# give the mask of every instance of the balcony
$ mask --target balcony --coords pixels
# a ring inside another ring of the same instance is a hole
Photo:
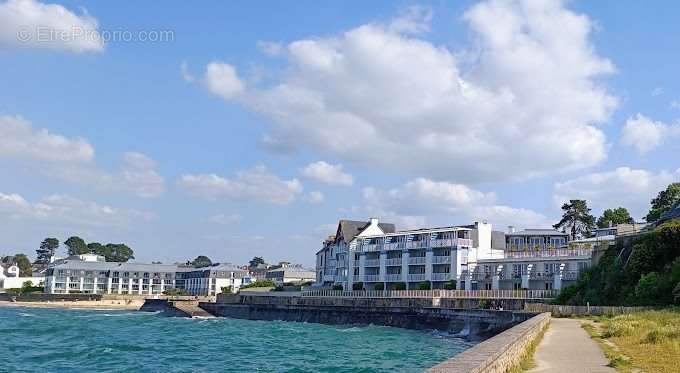
[[[406,242],[405,244],[405,248],[408,249],[416,249],[429,247],[427,242],[423,240],[424,241],[416,241]]]
[[[393,243],[388,243],[383,245],[383,249],[386,250],[401,250],[405,248],[405,243],[403,242],[395,242]]]
[[[408,261],[408,263],[413,265],[426,264],[426,257],[410,257]]]
[[[402,258],[389,258],[391,259],[386,259],[386,266],[401,266],[402,264]]]
[[[402,275],[400,274],[386,274],[385,277],[385,281],[392,282],[397,282],[402,281]]]
[[[361,280],[361,276],[359,275],[353,275],[353,282],[360,282]]]
[[[373,274],[369,275],[365,275],[364,278],[366,282],[376,282],[381,281],[380,276],[379,274]]]
[[[427,276],[423,273],[424,274],[408,274],[408,276],[407,278],[409,282],[412,282],[425,281]]]
[[[435,264],[446,264],[451,262],[451,256],[433,256],[432,259],[432,263]]]
[[[435,248],[448,247],[452,247],[455,245],[456,241],[455,239],[436,239],[430,241],[430,247]]]
[[[379,267],[380,265],[380,260],[378,259],[366,259],[364,262],[364,266],[369,267]]]
[[[364,244],[362,245],[361,246],[361,251],[366,252],[372,252],[379,251],[381,250],[383,245],[381,244]]]
[[[451,280],[451,274],[449,273],[432,273],[432,281],[446,281]]]
[[[456,246],[463,246],[472,247],[472,241],[471,239],[461,238],[457,238],[456,241]]]

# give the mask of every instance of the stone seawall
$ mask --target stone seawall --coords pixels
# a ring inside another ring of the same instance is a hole
[[[432,306],[432,300],[424,299],[359,299],[250,296],[234,296],[221,297],[217,303],[200,303],[201,308],[216,316],[255,320],[276,320],[330,324],[353,324],[364,325],[371,324],[423,330],[440,330],[473,340],[482,340],[497,334],[530,318],[533,314],[520,312],[440,308]]]
[[[504,331],[496,336],[492,337],[440,364],[427,370],[427,373],[504,373],[519,364],[526,355],[526,351],[530,344],[535,341],[550,321],[550,313],[542,313]]]

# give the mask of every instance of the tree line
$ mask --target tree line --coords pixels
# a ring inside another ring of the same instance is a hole
[[[113,262],[126,262],[131,259],[134,259],[134,250],[125,244],[120,243],[116,244],[112,243],[102,244],[98,242],[93,242],[87,243],[81,238],[77,236],[71,236],[63,243],[67,248],[68,255],[96,254],[104,257],[106,261]],[[40,244],[39,248],[36,251],[37,257],[35,263],[42,265],[47,265],[54,254],[59,247],[59,240],[56,238],[45,238]]]
[[[588,206],[586,200],[579,200],[575,199],[563,204],[561,208],[563,212],[561,220],[552,227],[557,228],[568,234],[573,241],[579,237],[586,238],[592,236],[592,231],[596,228],[605,228],[611,225],[614,226],[618,224],[631,224],[636,222],[625,207],[618,207],[604,210],[602,216],[596,219],[590,212],[591,210]],[[676,201],[680,200],[680,183],[672,183],[664,190],[659,192],[657,196],[651,200],[651,207],[644,219],[648,222],[653,222],[657,220],[667,211],[673,206]]]

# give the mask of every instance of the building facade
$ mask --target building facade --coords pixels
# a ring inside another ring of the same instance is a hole
[[[426,281],[432,288],[443,288],[448,281],[457,280],[462,271],[466,270],[471,256],[492,255],[490,224],[484,223],[463,227],[446,227],[396,231],[393,224],[382,224],[374,218],[366,222],[343,220],[339,222],[336,234],[325,241],[321,250],[317,252],[317,282],[322,286],[342,285],[343,289],[353,289],[355,284],[361,284],[363,288],[372,289],[379,283],[385,290],[400,287],[413,290]],[[477,250],[473,250],[473,241],[478,242]]]
[[[171,289],[184,290],[191,295],[208,296],[219,294],[222,288],[231,286],[235,291],[242,285],[250,282],[248,272],[231,265],[219,264],[203,268],[182,267],[178,265],[106,262],[103,258],[93,255],[81,255],[71,257],[53,262],[47,269],[45,279],[45,292],[55,294],[83,293],[92,294],[112,294],[145,296],[162,294],[166,291]]]
[[[273,281],[278,284],[288,284],[295,283],[314,282],[316,279],[316,272],[312,269],[308,269],[298,265],[286,265],[279,268],[269,270],[266,274],[266,279]]]
[[[510,290],[515,289],[560,289],[575,282],[583,271],[592,265],[594,251],[592,247],[570,246],[568,234],[552,229],[527,229],[516,232],[511,226],[508,232],[492,231],[491,225],[485,222],[478,222],[472,225],[397,231],[392,224],[380,225],[377,219],[371,219],[367,222],[340,220],[335,235],[325,240],[322,249],[316,253],[316,274],[318,286],[328,287],[341,285],[346,290],[360,287],[355,285],[361,283],[363,289],[383,288],[388,290],[397,288],[416,289],[424,282],[432,289],[442,288],[451,281],[456,281],[456,288],[469,290],[496,289]],[[620,232],[630,231],[624,226]]]

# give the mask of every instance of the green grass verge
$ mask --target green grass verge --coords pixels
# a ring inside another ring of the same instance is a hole
[[[545,333],[549,326],[549,322],[533,340],[527,345],[523,354],[519,362],[508,370],[507,369],[507,373],[520,373],[528,370],[534,367],[535,363],[533,357],[537,347],[543,338]]]

